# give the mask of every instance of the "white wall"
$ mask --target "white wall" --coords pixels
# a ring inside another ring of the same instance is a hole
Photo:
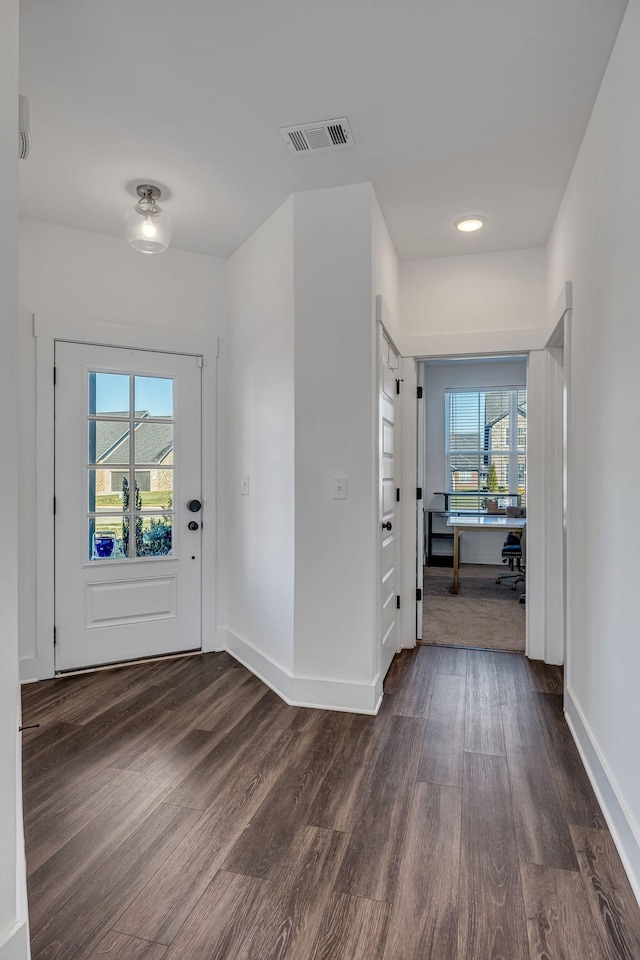
[[[293,197],[289,198],[239,249],[230,259],[230,298],[227,505],[227,627],[230,646],[271,682],[270,664],[289,674],[293,668],[294,546],[295,497],[294,488],[294,368]],[[241,477],[249,476],[249,496],[241,496]],[[267,662],[256,663],[254,650]]]
[[[424,491],[425,505],[430,506],[434,492],[447,489],[445,446],[445,392],[447,388],[472,388],[526,386],[526,360],[500,360],[478,362],[423,364],[425,440],[425,460]],[[482,533],[466,532],[461,539],[461,561],[468,563],[502,563],[501,550],[504,540],[504,533]],[[452,555],[452,543],[434,541],[434,554]],[[444,520],[433,517],[433,532],[446,532]],[[433,501],[435,506],[442,506],[443,500],[441,496]]]
[[[567,712],[608,809],[608,814],[636,890],[640,896],[640,763],[638,759],[638,731],[640,727],[640,593],[637,588],[640,501],[632,494],[640,469],[640,452],[635,442],[640,432],[640,410],[637,387],[640,340],[637,305],[640,301],[640,235],[637,230],[640,117],[639,0],[630,1],[578,158],[563,200],[549,244],[549,305],[553,303],[567,278],[573,281],[571,383],[570,585],[570,620],[567,661]]]
[[[0,403],[5,412],[3,436],[3,468],[0,475],[0,495],[4,505],[0,559],[0,608],[2,612],[2,664],[0,675],[0,959],[13,960],[27,958],[26,898],[20,778],[18,649],[17,596],[18,511],[15,507],[18,495],[18,420],[16,416],[18,379],[17,358],[17,139],[18,76],[18,0],[5,0],[0,7],[0,206],[2,213],[0,220]]]
[[[35,429],[36,369],[33,313],[65,315],[78,318],[200,334],[213,354],[217,335],[221,338],[221,355],[225,352],[228,261],[171,249],[158,256],[144,256],[133,251],[125,240],[37,221],[21,220],[20,225],[19,262],[19,374],[18,401],[20,436],[19,462],[20,468],[19,512],[21,525],[19,560],[19,611],[20,651],[23,680],[37,677],[36,611],[34,601],[36,584],[36,462]],[[222,415],[224,419],[225,365],[221,358],[218,384]],[[215,432],[204,427],[205,444],[214,442]],[[219,453],[223,454],[223,439],[218,441]],[[150,335],[149,348],[155,347]]]
[[[400,310],[403,353],[418,356],[485,352],[495,342],[496,348],[513,351],[539,349],[545,345],[547,326],[545,272],[545,251],[542,247],[522,250],[404,262],[400,264]]]
[[[371,184],[365,184],[296,194],[294,212],[295,234],[295,305],[296,513],[295,674],[346,682],[370,684],[377,669],[375,590],[377,576],[374,507],[377,503],[374,476],[374,380],[371,213],[372,197]],[[348,500],[332,500],[332,477],[347,477]]]
[[[401,334],[400,315],[400,265],[394,246],[375,193],[372,188],[371,193],[371,240],[372,262],[372,302],[375,309],[376,295],[382,295],[387,311],[386,316],[389,334],[395,342]]]

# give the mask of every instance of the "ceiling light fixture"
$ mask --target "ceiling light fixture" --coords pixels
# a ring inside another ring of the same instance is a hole
[[[469,215],[454,220],[454,226],[461,232],[467,233],[479,230],[486,224],[486,217],[479,215]]]
[[[139,202],[128,212],[125,218],[125,235],[130,245],[136,250],[143,253],[152,254],[162,252],[170,245],[172,230],[172,224],[170,219],[157,202],[161,197],[161,192],[158,187],[148,184],[142,184],[137,187],[137,193],[140,198]]]

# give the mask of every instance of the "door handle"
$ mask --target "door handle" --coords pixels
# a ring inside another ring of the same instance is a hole
[[[391,521],[387,521],[389,522],[382,522],[382,530],[387,529],[385,530],[391,531],[392,529],[392,525]]]
[[[198,530],[200,525],[197,521],[193,520],[188,523],[188,529],[191,531],[196,531]]]

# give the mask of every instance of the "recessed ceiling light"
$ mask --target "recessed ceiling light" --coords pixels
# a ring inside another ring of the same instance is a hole
[[[460,232],[473,232],[481,229],[486,223],[486,217],[479,215],[469,215],[454,220],[454,225]]]

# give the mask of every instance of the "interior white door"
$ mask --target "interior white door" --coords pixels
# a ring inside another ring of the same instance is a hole
[[[381,545],[380,550],[380,605],[379,618],[381,637],[381,671],[383,678],[400,646],[399,602],[399,562],[400,503],[397,498],[400,486],[398,475],[400,459],[398,455],[397,442],[399,435],[397,419],[400,404],[396,402],[399,379],[399,356],[386,334],[381,324],[379,330],[378,372],[379,392],[379,488]]]
[[[201,371],[197,357],[60,342],[55,347],[56,376],[55,405],[55,663],[58,672],[201,648]]]

